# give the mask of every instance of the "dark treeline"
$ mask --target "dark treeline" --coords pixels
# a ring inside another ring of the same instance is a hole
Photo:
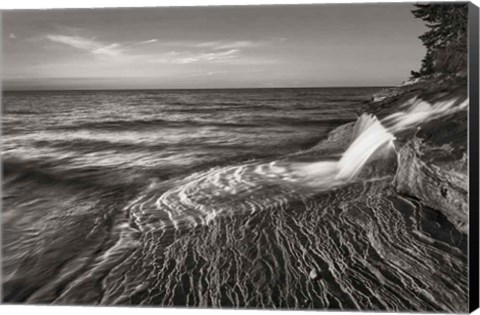
[[[468,22],[468,3],[455,3],[445,4],[437,3],[435,4],[416,4],[416,9],[412,11],[415,17],[424,20],[429,30],[419,37],[422,41],[426,48],[427,52],[422,62],[420,70],[411,72],[413,78],[422,76],[441,75],[457,75],[463,77],[467,75],[468,59],[468,38],[467,34]]]

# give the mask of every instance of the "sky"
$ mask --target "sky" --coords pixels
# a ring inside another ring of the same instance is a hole
[[[425,23],[412,17],[412,4],[390,3],[386,4],[333,4],[265,6],[183,7],[53,10],[19,10],[2,12],[2,81],[4,90],[109,89],[233,88],[368,86],[389,86],[398,84],[407,79],[411,70],[418,70],[425,51],[418,37],[426,31]]]

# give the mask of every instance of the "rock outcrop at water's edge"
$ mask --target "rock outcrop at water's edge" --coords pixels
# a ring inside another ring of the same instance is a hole
[[[468,175],[451,168],[443,167],[425,159],[424,150],[428,150],[421,138],[415,137],[404,145],[398,152],[398,158],[399,164],[395,179],[395,187],[398,193],[415,197],[428,206],[443,213],[448,220],[455,225],[458,230],[463,233],[468,234]],[[466,157],[463,160],[452,162],[452,164],[466,162]],[[448,148],[436,148],[439,150],[448,150]]]
[[[468,209],[468,107],[460,111],[420,124],[417,130],[412,130],[398,136],[397,144],[399,166],[396,173],[395,186],[398,193],[414,197],[424,204],[442,213],[459,231],[468,235],[469,224]],[[441,80],[437,79],[428,80],[407,86],[405,94],[416,94],[433,105],[446,99],[466,100],[468,96],[465,81],[458,81],[451,78]],[[402,103],[393,102],[393,110]]]
[[[416,127],[397,134],[395,142],[397,150],[398,166],[395,176],[394,185],[398,193],[418,200],[427,206],[441,212],[460,232],[468,234],[468,139],[468,108],[420,124]],[[387,89],[372,96],[372,102],[366,105],[364,110],[377,115],[380,119],[400,110],[401,106],[413,98],[419,98],[433,105],[448,99],[456,99],[459,103],[468,99],[466,80],[450,77],[437,77],[435,78],[421,78],[406,82],[397,87]],[[330,136],[320,148],[330,141],[341,136],[345,139],[345,131],[351,129],[349,124],[335,129]]]

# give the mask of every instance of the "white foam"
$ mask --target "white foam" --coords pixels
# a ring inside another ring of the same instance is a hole
[[[394,135],[387,130],[378,120],[374,115],[363,114],[358,120],[356,125],[360,126],[355,130],[357,133],[353,142],[343,154],[341,159],[338,162],[338,168],[339,170],[336,176],[337,179],[346,180],[351,180],[359,173],[364,165],[369,161],[370,157],[386,144],[393,146]]]
[[[454,98],[437,102],[433,104],[414,97],[401,106],[404,110],[392,114],[381,121],[386,125],[390,132],[395,133],[414,127],[420,124],[445,115],[451,114],[464,109],[468,107],[469,100],[467,99],[460,103],[458,103],[458,99]]]

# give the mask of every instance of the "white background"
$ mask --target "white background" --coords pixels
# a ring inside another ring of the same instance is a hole
[[[0,4],[0,9],[22,9],[73,8],[108,7],[131,7],[154,6],[182,6],[205,5],[230,5],[287,4],[330,3],[353,3],[380,2],[380,0],[348,0],[350,1],[328,0],[323,1],[307,0],[288,1],[282,0],[246,0],[242,1],[238,0],[199,0],[195,1],[189,0],[85,0],[45,0],[41,1],[29,0],[3,0]],[[0,305],[0,314],[69,315],[129,315],[133,314],[138,315],[162,314],[173,315],[291,315],[307,314],[307,311],[282,311],[238,310],[229,310],[197,309],[134,307],[90,307],[68,306],[22,306]],[[360,313],[348,312],[330,312],[318,312],[336,315],[353,315]],[[360,314],[389,314],[387,313],[363,312]],[[480,7],[480,0],[475,0],[471,1]],[[480,315],[480,309],[473,314]],[[381,1],[384,2],[404,2],[402,1]],[[436,0],[436,2],[453,2],[451,1],[442,1]]]

